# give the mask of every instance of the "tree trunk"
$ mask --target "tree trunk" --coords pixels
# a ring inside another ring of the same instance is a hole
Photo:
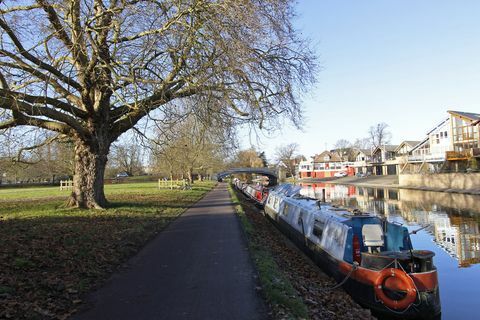
[[[106,166],[109,149],[109,142],[104,142],[93,146],[82,141],[77,141],[75,147],[75,172],[73,181],[74,185],[71,196],[70,205],[82,208],[91,208],[100,209],[104,208],[108,203],[105,197],[104,190],[104,174]]]
[[[193,182],[192,171],[192,169],[188,169],[187,172],[187,178],[190,184],[194,183]]]

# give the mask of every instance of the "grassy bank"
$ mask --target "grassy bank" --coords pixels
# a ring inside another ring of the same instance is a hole
[[[195,183],[194,188],[188,191],[166,190],[158,190],[155,182],[106,186],[106,193],[111,205],[109,209],[102,211],[70,209],[63,207],[69,191],[60,191],[56,188],[31,188],[24,190],[1,189],[0,195],[0,318],[23,319],[39,319],[64,318],[74,311],[81,302],[82,295],[101,283],[107,277],[123,262],[142,247],[152,237],[180,214],[197,201],[214,186],[213,182]]]
[[[259,240],[260,234],[257,233],[253,225],[248,219],[235,191],[229,185],[229,189],[237,214],[239,217],[247,237],[250,253],[258,272],[264,296],[273,311],[275,319],[306,319],[308,316],[307,308],[300,297],[297,294],[289,280],[283,273],[275,261],[268,248]]]

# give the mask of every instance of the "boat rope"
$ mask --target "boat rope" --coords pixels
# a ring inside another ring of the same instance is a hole
[[[358,262],[354,261],[351,269],[344,279],[336,285],[332,287],[328,288],[323,288],[319,290],[321,291],[329,291],[337,289],[341,287],[350,277],[353,273],[354,271],[358,269]]]

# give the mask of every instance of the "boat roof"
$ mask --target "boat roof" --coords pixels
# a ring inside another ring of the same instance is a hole
[[[345,222],[353,217],[376,217],[370,214],[358,215],[353,214],[352,212],[345,208],[336,207],[330,204],[325,203],[321,203],[319,208],[319,200],[312,198],[304,196],[300,194],[301,186],[298,186],[290,184],[283,184],[278,186],[272,191],[284,195],[284,201],[290,204],[300,208],[307,211],[311,212],[316,215],[320,215],[327,216],[334,219],[339,222]]]

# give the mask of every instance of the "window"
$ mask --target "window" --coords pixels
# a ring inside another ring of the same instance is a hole
[[[315,221],[313,231],[313,235],[320,239],[322,235],[324,227],[324,222],[323,222],[316,220]]]
[[[303,227],[303,220],[302,215],[303,217],[303,211],[300,211],[297,222],[298,225]]]
[[[444,137],[447,138],[447,131],[444,132]]]
[[[443,132],[440,132],[440,137],[443,138]]]

